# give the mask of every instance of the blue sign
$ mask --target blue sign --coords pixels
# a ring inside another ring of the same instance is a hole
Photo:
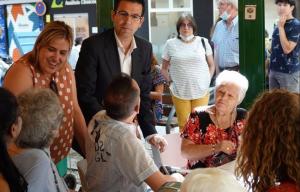
[[[35,6],[37,16],[38,15],[39,16],[43,16],[46,12],[46,6],[44,2],[40,1],[41,2],[37,2]]]
[[[7,51],[7,46],[6,29],[6,21],[4,11],[4,6],[2,5],[0,5],[0,57],[5,58],[7,57],[8,49]]]

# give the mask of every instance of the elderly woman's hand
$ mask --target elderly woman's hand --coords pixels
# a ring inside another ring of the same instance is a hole
[[[234,143],[232,141],[228,140],[224,140],[220,142],[219,145],[219,151],[221,151],[229,155],[236,151],[236,147]]]

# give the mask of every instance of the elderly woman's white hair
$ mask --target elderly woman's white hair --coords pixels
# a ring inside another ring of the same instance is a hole
[[[182,183],[180,191],[183,192],[238,192],[246,192],[246,190],[242,185],[242,184],[238,182],[233,174],[227,171],[217,168],[200,168],[202,169],[197,169],[193,170],[190,174],[187,175],[183,183]]]
[[[238,103],[239,104],[242,102],[248,89],[249,83],[246,77],[238,72],[234,71],[223,70],[217,77],[216,80],[216,91],[221,85],[230,84],[235,84],[240,89]]]

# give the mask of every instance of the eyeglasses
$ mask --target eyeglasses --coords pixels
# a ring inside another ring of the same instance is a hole
[[[58,90],[57,85],[54,79],[53,78],[50,82],[49,86],[52,91],[58,95]]]
[[[194,28],[192,27],[194,26],[190,23],[186,24],[187,23],[181,23],[180,26],[181,28],[185,28],[186,27],[190,29]]]
[[[139,15],[135,14],[129,14],[129,13],[125,11],[120,11],[116,10],[114,11],[116,15],[117,15],[122,19],[127,19],[129,16],[133,21],[137,22],[141,21],[141,20],[143,17]]]

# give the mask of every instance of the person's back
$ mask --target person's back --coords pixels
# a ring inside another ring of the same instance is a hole
[[[275,90],[265,92],[259,97],[255,101],[251,108],[247,118],[247,123],[242,135],[242,142],[237,160],[238,164],[236,171],[239,177],[243,177],[246,185],[255,192],[263,192],[267,191],[271,188],[279,189],[279,186],[287,182],[294,184],[296,186],[300,187],[300,139],[299,141],[300,135],[300,95],[286,90],[275,89]],[[286,187],[284,191],[288,191]]]
[[[14,142],[16,137],[18,136],[21,129],[22,121],[18,113],[18,103],[15,96],[12,93],[5,89],[0,87],[0,192],[7,192],[11,191],[16,192],[22,192],[27,191],[27,183],[22,176],[11,159],[8,152],[8,147]]]
[[[56,185],[59,185],[59,188],[63,191],[65,191],[65,185],[62,180],[59,176],[54,164],[44,151],[40,149],[29,149],[22,151],[22,153],[13,156],[12,159],[20,172],[28,183],[28,191],[30,192],[41,191],[50,192],[54,189],[56,189]],[[52,175],[55,174],[56,178]],[[49,155],[49,150],[48,153]]]
[[[56,94],[50,89],[44,89],[33,88],[22,93],[18,98],[20,113],[22,120],[22,129],[14,144],[10,145],[9,149],[10,155],[18,169],[28,183],[28,192],[35,192],[39,191],[48,192],[52,192],[56,191],[63,192],[67,192],[67,187],[59,175],[55,165],[50,156],[50,150],[49,148],[55,138],[58,134],[59,127],[63,119],[63,110]]]
[[[126,74],[121,74],[112,81],[105,94],[104,101],[105,110],[98,112],[93,118],[89,124],[88,129],[88,138],[86,139],[87,165],[86,182],[87,180],[87,190],[92,192],[109,191],[126,191],[130,192],[146,190],[146,183],[155,191],[168,181],[173,181],[177,179],[170,176],[165,176],[161,174],[150,156],[146,151],[141,141],[137,136],[137,127],[134,121],[139,111],[140,103],[140,90],[136,81]]]
[[[94,192],[103,191],[126,191],[144,191],[146,187],[144,183],[143,184],[144,179],[148,177],[150,173],[157,171],[155,164],[145,150],[141,141],[137,139],[135,130],[136,128],[132,125],[115,120],[106,115],[106,111],[102,111],[94,116],[89,126],[89,137],[87,140],[87,144],[89,151],[87,149],[87,163],[88,165],[86,178],[88,185],[88,191]],[[94,128],[91,131],[90,128]]]

